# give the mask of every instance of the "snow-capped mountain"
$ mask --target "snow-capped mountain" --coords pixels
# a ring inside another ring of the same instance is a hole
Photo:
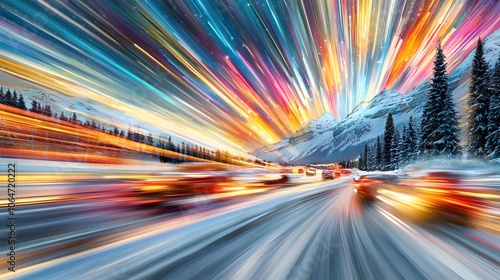
[[[338,122],[332,114],[325,112],[321,117],[304,124],[290,137],[284,139],[280,142],[263,148],[260,150],[265,151],[264,154],[275,155],[272,159],[264,157],[260,157],[261,153],[257,153],[253,154],[263,159],[278,161],[287,161],[291,158],[300,157],[302,158],[307,156],[313,149],[322,150],[322,147],[318,143],[327,142],[331,137],[331,128],[336,126]]]
[[[414,108],[410,107],[411,103],[416,103],[411,96],[405,96],[393,90],[384,90],[369,102],[359,104],[342,122],[332,121],[329,127],[323,126],[321,130],[317,130],[314,128],[309,128],[305,130],[300,129],[290,137],[284,139],[278,143],[267,146],[258,150],[253,154],[262,159],[281,162],[303,163],[318,162],[329,162],[342,159],[349,156],[358,154],[365,142],[370,141],[382,133],[384,128],[386,115],[390,111],[394,116],[394,120],[396,127],[401,127],[408,119],[411,114],[416,115],[421,109],[418,105]],[[321,117],[308,123],[314,123],[318,120],[325,119],[325,114]],[[334,118],[331,114],[327,114],[332,118]]]
[[[383,135],[387,113],[392,112],[395,126],[400,131],[412,115],[415,123],[419,123],[428,89],[430,84],[426,82],[405,95],[393,90],[384,90],[368,102],[362,102],[341,122],[330,122],[328,127],[322,126],[320,132],[311,130],[304,132],[302,128],[292,135],[275,144],[266,146],[254,152],[254,155],[264,160],[301,164],[319,162],[331,162],[358,157],[365,143],[372,144],[378,136]],[[471,66],[475,50],[449,75],[449,81],[459,114],[464,113],[468,88]],[[500,54],[500,30],[498,30],[485,39],[484,43],[486,60],[493,64],[497,61]],[[316,119],[303,126],[307,127],[311,123],[315,123]],[[316,120],[322,121],[324,115]]]

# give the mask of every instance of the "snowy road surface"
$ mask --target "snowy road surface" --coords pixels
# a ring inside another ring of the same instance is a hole
[[[18,270],[13,273],[2,267],[1,277],[21,279],[297,279],[497,279],[499,272],[499,239],[494,234],[452,224],[415,224],[397,217],[383,207],[380,201],[370,202],[362,201],[353,191],[350,177],[322,182],[318,176],[309,179],[299,186],[276,189],[255,195],[236,198],[232,200],[213,203],[202,200],[190,207],[175,213],[146,209],[131,209],[123,202],[100,200],[75,203],[55,203],[50,206],[38,205],[20,207],[17,213],[21,222],[17,230],[20,237],[18,251]]]

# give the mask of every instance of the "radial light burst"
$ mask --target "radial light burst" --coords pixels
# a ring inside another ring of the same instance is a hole
[[[441,40],[451,71],[472,51],[479,36],[485,37],[500,27],[500,0],[407,1],[393,0],[367,1],[344,0],[288,1],[215,1],[6,1],[0,9],[0,70],[2,74],[63,94],[95,100],[169,133],[193,142],[216,147],[225,147],[236,150],[250,150],[278,140],[292,133],[302,123],[327,111],[342,119],[360,102],[368,100],[386,87],[407,93],[430,77],[435,46]]]

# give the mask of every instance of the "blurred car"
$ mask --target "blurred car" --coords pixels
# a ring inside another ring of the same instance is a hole
[[[304,173],[304,169],[300,168],[298,169],[298,173]]]
[[[315,168],[311,168],[307,170],[306,175],[309,176],[315,176],[317,171],[316,170]]]
[[[365,175],[361,176],[356,180],[355,178],[353,182],[354,188],[354,192],[361,198],[367,200],[375,200],[378,193],[378,189],[382,187],[386,187],[396,183],[397,176],[393,175],[385,174],[374,174],[372,175]]]
[[[231,178],[223,174],[218,174],[203,173],[199,174],[175,175],[167,176],[150,180],[144,180],[131,189],[132,194],[136,199],[136,205],[151,205],[168,203],[176,198],[187,197],[208,194],[212,194],[220,192],[225,188],[223,187],[231,182]]]
[[[269,179],[260,181],[263,185],[268,186],[283,184],[288,183],[289,181],[289,177],[285,174],[281,174],[279,178]]]
[[[325,179],[333,179],[335,178],[332,170],[324,170],[322,173],[322,178]]]
[[[415,170],[414,172],[406,175],[403,182],[392,188],[379,191],[379,196],[380,200],[391,206],[400,213],[410,219],[421,222],[442,221],[469,226],[478,218],[484,218],[486,209],[488,209],[488,205],[484,198],[487,190],[476,186],[468,185],[465,173],[457,170]]]
[[[470,188],[461,184],[461,174],[454,172],[440,171],[428,172],[428,175],[420,178],[418,183],[415,188],[415,194],[423,200],[434,215],[438,215],[441,218],[454,223],[467,224],[469,220],[475,218],[486,205],[481,198],[477,196],[478,192],[477,188]]]

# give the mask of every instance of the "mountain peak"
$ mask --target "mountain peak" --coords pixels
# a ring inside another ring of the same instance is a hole
[[[393,97],[399,97],[403,95],[399,92],[395,90],[389,89],[384,88],[381,92],[373,97],[371,101],[382,98],[385,99]]]
[[[323,113],[319,118],[315,119],[317,121],[337,121],[334,115],[327,111]]]
[[[302,124],[297,131],[297,132],[305,130],[310,129],[318,131],[322,131],[324,130],[332,127],[338,123],[337,119],[329,112],[324,112],[321,116],[315,119],[310,120]]]

